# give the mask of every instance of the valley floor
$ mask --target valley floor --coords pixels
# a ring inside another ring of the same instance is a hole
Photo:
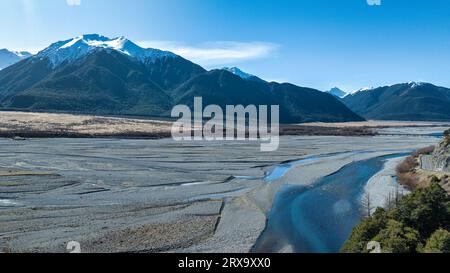
[[[96,137],[131,138],[165,138],[171,136],[172,121],[159,119],[128,117],[116,117],[85,115],[45,113],[26,112],[0,111],[0,137],[13,138],[19,139],[24,138],[92,138]],[[443,128],[450,123],[436,122],[403,122],[381,121],[367,121],[365,122],[324,123],[284,124],[280,125],[280,135],[287,135],[314,136],[372,136],[380,134],[397,134],[399,133],[391,130],[412,129],[416,134],[422,127],[426,131],[431,127],[435,127],[437,132],[441,128]]]
[[[62,114],[46,113],[17,112],[0,111],[0,137],[24,137],[28,138],[37,137],[131,137],[158,138],[170,136],[172,123],[168,121],[144,119],[111,117],[87,115]]]
[[[83,252],[249,252],[265,228],[267,217],[276,194],[284,184],[311,185],[318,179],[335,172],[349,163],[379,156],[409,151],[437,143],[439,139],[428,134],[439,132],[442,128],[425,128],[426,134],[410,136],[389,135],[369,137],[317,136],[282,136],[279,151],[268,154],[260,152],[259,143],[245,142],[175,142],[169,138],[156,140],[142,139],[95,139],[39,138],[20,141],[0,138],[0,252],[65,252],[68,241],[79,241]],[[282,170],[280,163],[315,156],[315,160],[305,160],[291,166],[288,170]],[[282,251],[293,251],[287,244]]]

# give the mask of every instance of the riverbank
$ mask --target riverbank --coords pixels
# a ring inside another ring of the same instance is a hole
[[[405,159],[405,155],[401,157],[393,158],[388,160],[384,165],[383,169],[379,172],[369,179],[364,189],[364,198],[369,198],[370,204],[369,210],[371,214],[379,207],[389,207],[389,202],[394,203],[396,197],[400,198],[399,197],[410,193],[410,190],[398,183],[396,175],[397,166]]]
[[[319,178],[335,173],[347,165],[356,162],[397,153],[402,153],[419,148],[424,145],[437,141],[429,137],[396,139],[395,137],[380,137],[370,138],[370,144],[367,138],[358,138],[353,142],[355,151],[345,149],[345,142],[351,139],[330,137],[328,144],[318,148],[322,152],[315,155],[311,154],[305,157],[307,160],[298,160],[298,164],[292,164],[287,172],[278,172],[282,176],[270,181],[264,180],[264,177],[268,177],[274,170],[280,166],[284,167],[286,163],[274,167],[265,167],[265,175],[260,178],[250,177],[242,181],[259,181],[255,189],[251,190],[243,196],[229,200],[225,205],[222,220],[218,226],[217,233],[205,242],[182,251],[192,252],[247,252],[249,244],[244,248],[240,248],[239,242],[244,238],[253,240],[256,231],[262,234],[267,230],[266,222],[273,210],[274,198],[286,187],[296,186],[310,188]],[[270,251],[283,252],[292,252],[297,250],[282,239],[283,235],[279,235],[275,248]],[[321,146],[319,139],[311,139],[304,145],[314,145]],[[227,240],[228,235],[238,233],[243,235],[240,240],[234,236],[232,241]],[[333,147],[334,141],[342,143]],[[255,251],[254,243],[249,250]]]
[[[268,223],[266,229],[255,244],[253,251],[262,253],[271,252],[277,252],[289,249],[297,253],[330,253],[337,252],[351,233],[354,226],[360,222],[363,216],[361,208],[361,196],[367,181],[384,167],[384,163],[391,158],[403,157],[402,153],[380,156],[364,160],[357,160],[344,166],[336,172],[319,179],[309,186],[284,185],[276,195],[273,206],[268,216]]]

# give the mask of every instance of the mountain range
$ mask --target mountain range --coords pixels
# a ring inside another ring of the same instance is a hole
[[[6,49],[0,49],[0,70],[1,70],[19,61],[29,57],[31,56],[31,54],[27,52],[20,52],[10,51]]]
[[[349,95],[342,99],[343,103],[355,112],[367,119],[382,120],[435,121],[450,121],[450,89],[433,85],[429,83],[421,83],[412,82],[408,83],[404,83],[370,89],[364,89]]]
[[[254,75],[245,72],[236,67],[229,67],[209,71],[194,63],[171,52],[141,47],[124,37],[111,39],[97,34],[90,34],[54,43],[34,56],[25,52],[0,50],[0,68],[4,67],[0,72],[0,110],[16,110],[117,115],[130,115],[168,117],[174,105],[183,104],[193,107],[194,97],[202,96],[204,104],[230,105],[280,105],[280,118],[283,123],[294,123],[318,121],[329,122],[361,121],[365,119],[388,120],[403,120],[450,121],[450,89],[427,83],[405,83],[375,88],[363,88],[352,94],[348,94],[336,87],[324,92],[287,83],[268,82]]]
[[[182,104],[192,106],[195,96],[202,96],[204,104],[215,104],[223,106],[229,104],[280,105],[280,121],[290,123],[314,121],[334,122],[339,121],[357,121],[364,120],[331,95],[313,89],[300,87],[292,84],[268,82],[235,68],[230,68],[208,71],[200,66],[173,53],[156,49],[144,49],[124,37],[111,39],[97,34],[92,34],[54,43],[37,54],[22,60],[0,71],[0,105],[2,109],[35,111],[151,116],[168,117],[173,105]]]

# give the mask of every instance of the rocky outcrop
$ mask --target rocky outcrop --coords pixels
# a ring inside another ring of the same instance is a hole
[[[421,156],[421,169],[437,172],[443,172],[450,173],[450,129],[445,132],[444,140],[439,144],[431,155],[425,155]]]

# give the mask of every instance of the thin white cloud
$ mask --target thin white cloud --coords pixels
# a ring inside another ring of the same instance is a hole
[[[142,41],[136,43],[145,48],[155,48],[170,51],[192,61],[200,64],[204,66],[214,66],[234,64],[245,61],[263,58],[270,56],[276,51],[279,46],[273,43],[261,42],[243,42],[221,41],[203,43],[197,46],[188,46],[177,42],[169,41]]]
[[[380,6],[381,4],[381,0],[367,0],[367,4],[371,6]]]
[[[70,6],[80,6],[81,4],[81,0],[66,0],[67,4]]]

